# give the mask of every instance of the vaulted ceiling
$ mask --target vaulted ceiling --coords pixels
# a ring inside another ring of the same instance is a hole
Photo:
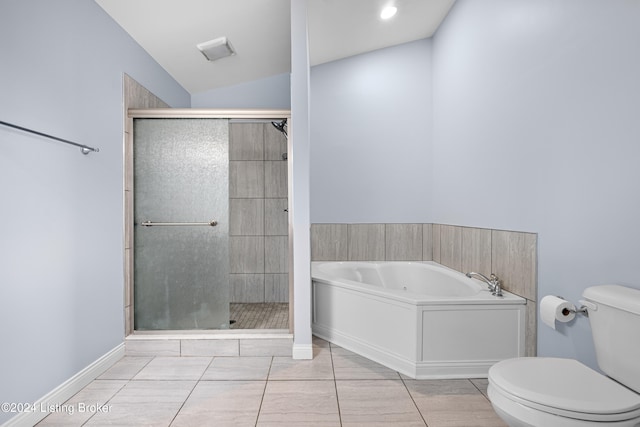
[[[95,0],[99,5],[126,31],[177,81],[192,94],[290,72],[290,0]],[[310,62],[315,65],[399,44],[432,36],[448,12],[455,0],[310,0],[308,17]],[[195,45],[223,36],[227,37],[236,51],[236,55],[211,62],[206,60]],[[390,20],[382,20],[379,16],[381,9],[388,4],[394,4],[399,12]]]

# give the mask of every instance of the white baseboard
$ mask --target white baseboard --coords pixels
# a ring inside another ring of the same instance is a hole
[[[294,344],[292,350],[292,358],[295,359],[302,360],[313,359],[313,344]]]
[[[95,361],[33,404],[35,408],[47,408],[61,405],[106,371],[125,355],[124,343],[122,343]],[[46,412],[33,411],[35,412],[24,412],[20,413],[6,422],[0,427],[29,427],[33,426],[50,414]]]

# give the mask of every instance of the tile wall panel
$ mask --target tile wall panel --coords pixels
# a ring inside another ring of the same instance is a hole
[[[422,224],[423,240],[422,238],[423,246],[423,261],[433,261],[433,224]]]
[[[133,320],[134,314],[133,309],[133,305],[128,305],[130,306],[125,306],[124,310],[125,322],[125,336],[130,336],[133,332]]]
[[[131,306],[133,302],[133,249],[126,248],[125,251],[125,270],[124,279],[125,283],[124,290],[124,307]]]
[[[229,198],[263,198],[265,193],[264,161],[229,161]]]
[[[125,73],[123,76],[123,81],[125,105],[125,115],[128,109],[163,108],[169,108],[170,106]]]
[[[125,248],[129,249],[133,249],[134,223],[134,210],[133,191],[125,190],[125,238],[124,240],[125,244]]]
[[[230,236],[229,241],[230,273],[264,273],[265,261],[265,236]]]
[[[423,228],[422,224],[386,224],[385,237],[385,260],[390,261],[419,261],[423,260]]]
[[[527,330],[525,345],[525,356],[532,357],[537,355],[537,309],[538,305],[536,301],[534,301],[527,299],[526,326],[526,332]]]
[[[372,261],[385,260],[385,224],[348,224],[348,261]]]
[[[288,190],[287,177],[287,162],[281,160],[277,161],[264,161],[264,172],[265,176],[264,181],[265,188],[264,193],[266,198],[286,198]]]
[[[229,128],[229,160],[264,160],[264,145],[263,141],[264,125],[260,123],[230,123]]]
[[[133,177],[134,173],[133,164],[133,136],[129,132],[125,132],[124,141],[124,188],[126,191],[133,192]],[[127,123],[131,123],[131,121],[127,120]]]
[[[440,263],[455,270],[460,271],[462,270],[462,227],[447,225],[440,225]]]
[[[288,235],[288,198],[275,198],[273,199],[265,199],[264,204],[264,235],[279,235],[284,236]]]
[[[229,204],[229,235],[265,235],[264,228],[265,222],[264,218],[265,210],[265,199],[230,199]]]
[[[489,276],[492,272],[491,259],[491,230],[478,228],[462,227],[461,264],[461,271],[466,273],[473,271]]]
[[[231,302],[254,303],[264,302],[265,292],[265,274],[230,274]]]
[[[442,228],[440,224],[432,224],[432,260],[440,264],[441,260],[441,228]]]
[[[505,289],[536,302],[537,296],[537,261],[536,257],[537,247],[537,234],[528,233],[492,230],[492,271],[502,279]]]
[[[288,302],[289,292],[288,274],[265,274],[264,299],[265,302]]]
[[[265,236],[265,266],[264,273],[288,273],[288,236]]]
[[[348,224],[312,224],[311,229],[311,258],[315,261],[344,261],[348,260]]]
[[[264,160],[283,160],[283,154],[287,153],[287,141],[286,137],[269,123],[264,124],[265,128],[264,135]]]

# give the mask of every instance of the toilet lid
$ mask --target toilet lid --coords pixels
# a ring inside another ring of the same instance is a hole
[[[615,381],[604,376],[575,360],[556,358],[517,358],[502,361],[494,365],[489,371],[489,381],[495,386],[514,397],[540,405],[566,412],[585,414],[604,415],[620,414],[640,411],[640,396]]]

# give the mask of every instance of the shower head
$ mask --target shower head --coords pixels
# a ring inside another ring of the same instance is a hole
[[[286,126],[287,126],[287,120],[286,118],[279,122],[273,121],[271,123],[274,127],[285,135],[285,137],[288,137]]]

